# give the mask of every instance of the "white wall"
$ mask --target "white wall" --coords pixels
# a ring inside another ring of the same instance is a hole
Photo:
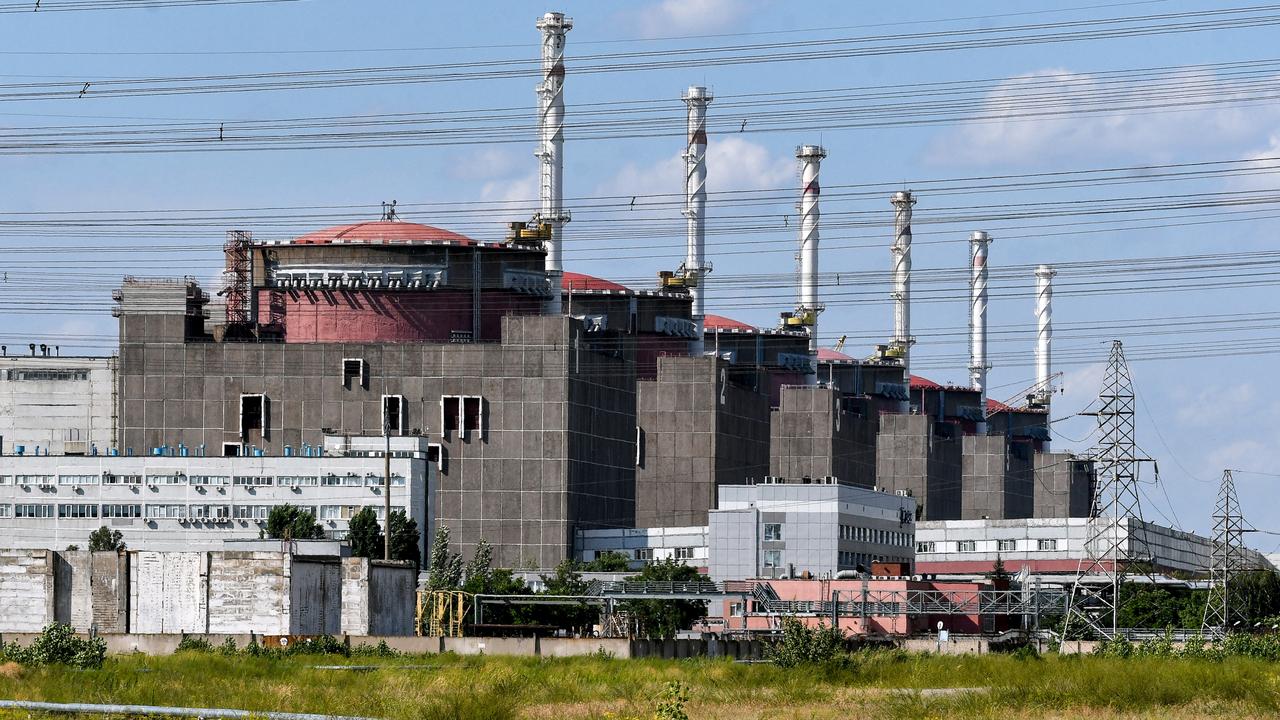
[[[74,357],[14,356],[17,351],[27,352],[25,344],[20,348],[10,345],[7,356],[0,357],[0,435],[3,439],[0,453],[11,454],[19,444],[31,455],[36,449],[58,455],[73,451],[88,454],[94,444],[101,453],[114,446],[116,431],[114,393],[116,358],[112,357]],[[85,379],[21,379],[29,370],[59,373],[85,373]]]

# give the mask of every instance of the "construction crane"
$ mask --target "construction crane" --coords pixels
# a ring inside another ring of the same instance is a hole
[[[1016,402],[1024,398],[1028,400],[1028,405],[1032,406],[1037,403],[1031,398],[1036,398],[1042,390],[1053,385],[1054,380],[1062,376],[1063,372],[1054,373],[1043,379],[1020,391],[1007,400],[998,405],[983,409],[985,420],[1000,411],[991,407],[997,408],[1011,406]]]
[[[845,344],[848,335],[842,335],[835,344],[834,349],[837,352],[841,352]]]

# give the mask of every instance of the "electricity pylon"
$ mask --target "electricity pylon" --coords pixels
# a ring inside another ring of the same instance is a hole
[[[1214,531],[1211,549],[1209,591],[1204,614],[1202,628],[1206,636],[1220,636],[1225,634],[1234,623],[1242,618],[1238,601],[1233,602],[1231,591],[1232,578],[1238,573],[1247,569],[1244,552],[1243,533],[1247,531],[1235,489],[1232,470],[1224,470],[1213,517]]]
[[[1073,625],[1086,627],[1102,638],[1116,638],[1121,587],[1134,565],[1142,564],[1149,570],[1152,558],[1145,536],[1138,485],[1138,468],[1150,458],[1137,457],[1134,414],[1135,396],[1121,341],[1112,342],[1107,372],[1099,396],[1099,409],[1095,414],[1099,429],[1099,445],[1088,454],[1094,465],[1093,499],[1084,555],[1079,564],[1063,629],[1063,639]],[[1136,521],[1124,528],[1129,518]]]

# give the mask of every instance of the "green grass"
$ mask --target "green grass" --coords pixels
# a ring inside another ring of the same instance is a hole
[[[881,652],[860,654],[843,663],[789,669],[716,660],[614,660],[594,657],[563,659],[440,656],[381,658],[325,656],[280,658],[226,657],[213,653],[183,653],[170,657],[114,656],[99,670],[0,668],[0,697],[8,699],[213,707],[373,716],[393,720],[456,718],[651,717],[657,696],[669,681],[679,680],[691,689],[690,718],[698,718],[875,717],[1162,717],[1269,717],[1280,713],[1280,665],[1240,657],[1219,662],[1171,658],[1051,657],[1023,660],[1007,656],[936,656]],[[923,696],[913,691],[928,688],[987,688],[984,692]],[[321,670],[312,665],[378,665],[370,672]]]

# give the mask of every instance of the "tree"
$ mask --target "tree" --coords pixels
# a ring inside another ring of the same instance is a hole
[[[369,507],[364,507],[350,518],[347,537],[353,556],[377,559],[383,557],[382,534],[374,510]]]
[[[440,524],[437,528],[432,545],[428,568],[427,590],[451,590],[458,589],[462,581],[463,571],[463,563],[460,555],[450,553],[450,531],[447,525]]]
[[[593,560],[582,566],[583,572],[629,572],[631,560],[629,556],[622,552],[610,550],[603,553],[598,553]]]
[[[273,506],[267,517],[265,532],[267,538],[293,540],[308,539],[319,539],[324,537],[324,531],[311,512],[289,504]]]
[[[466,564],[464,589],[472,586],[482,588],[488,588],[492,573],[492,547],[486,539],[482,538],[478,541],[472,559]],[[488,592],[488,590],[471,590],[466,590],[473,593],[482,592]]]
[[[1234,575],[1231,580],[1229,590],[1233,607],[1239,608],[1243,621],[1250,625],[1263,619],[1280,614],[1280,575],[1270,570],[1253,570]]]
[[[669,601],[646,600],[624,602],[621,607],[637,624],[638,633],[646,638],[665,639],[674,637],[679,630],[690,628],[694,622],[706,616],[706,604],[702,601]],[[698,573],[697,569],[683,564],[671,558],[646,565],[640,574],[630,579],[641,582],[664,581],[706,581],[706,577]]]
[[[403,510],[393,510],[390,517],[390,556],[392,560],[411,561],[416,565],[420,564],[421,558],[419,543],[419,531],[415,520],[409,518]]]
[[[118,530],[113,530],[105,526],[101,526],[100,528],[92,532],[89,537],[89,551],[120,551],[125,549],[126,545],[123,539],[123,534]]]
[[[572,605],[559,605],[542,607],[537,615],[542,623],[567,629],[574,634],[585,634],[599,617],[599,610],[583,603]],[[578,563],[571,559],[565,559],[557,565],[552,575],[541,575],[546,595],[571,596],[580,596],[586,593],[589,584],[581,576]]]

